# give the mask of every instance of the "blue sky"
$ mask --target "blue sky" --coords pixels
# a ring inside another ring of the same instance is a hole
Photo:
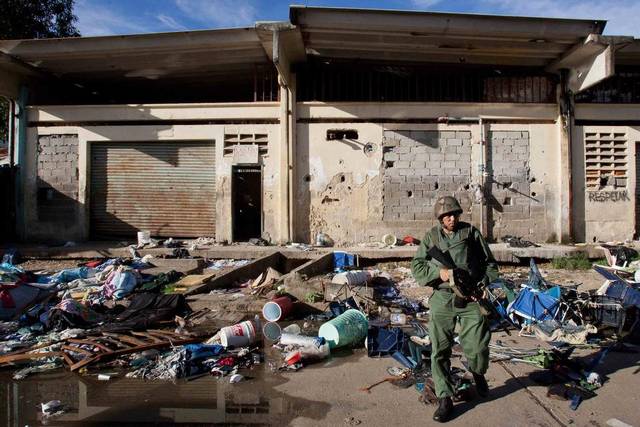
[[[257,21],[288,20],[289,5],[296,1],[266,0],[76,0],[75,12],[78,17],[77,26],[83,36],[142,33],[251,26]],[[640,0],[518,0],[394,0],[372,1],[353,0],[349,1],[331,0],[318,1],[310,0],[300,0],[296,3],[312,6],[344,7],[459,12],[572,18],[608,19],[605,33],[612,35],[632,35],[640,37],[637,21],[640,16]]]

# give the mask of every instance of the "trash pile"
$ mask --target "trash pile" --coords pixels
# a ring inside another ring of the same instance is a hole
[[[295,371],[342,353],[345,349],[364,348],[370,358],[391,357],[399,366],[389,368],[383,380],[360,389],[366,393],[385,381],[402,388],[414,387],[421,401],[428,404],[437,402],[430,368],[431,342],[428,331],[429,312],[427,296],[417,299],[407,296],[418,286],[408,268],[398,265],[391,268],[361,267],[357,256],[346,252],[333,252],[333,272],[319,277],[321,288],[300,299],[286,292],[285,275],[270,267],[253,279],[241,278],[229,289],[214,289],[207,295],[240,292],[264,303],[260,314],[253,317],[247,311],[242,318],[220,327],[203,323],[208,309],[193,311],[182,294],[171,292],[206,282],[221,270],[244,266],[248,261],[231,259],[212,261],[205,268],[205,274],[189,276],[173,271],[152,275],[144,272],[152,266],[153,258],[138,256],[134,249],[131,258],[99,259],[74,268],[53,272],[26,272],[6,258],[0,266],[0,367],[12,367],[17,380],[33,373],[65,368],[84,375],[97,375],[102,380],[120,377],[170,381],[189,380],[209,375],[234,383],[252,378],[246,372],[261,364],[275,371]],[[610,266],[593,266],[606,280],[597,292],[578,292],[578,284],[560,286],[545,279],[532,259],[527,279],[508,275],[490,284],[487,290],[492,330],[519,330],[519,335],[536,339],[536,348],[513,348],[499,340],[489,346],[492,361],[499,363],[526,363],[542,369],[533,379],[548,386],[549,395],[568,400],[575,410],[582,400],[592,397],[606,381],[596,370],[609,352],[618,350],[625,340],[637,337],[640,305],[640,262],[632,261],[629,253],[611,249]],[[472,376],[464,364],[451,370],[458,401],[473,398]],[[600,349],[592,359],[575,358],[576,349]],[[265,358],[266,345],[279,356],[273,360]],[[453,357],[463,356],[457,337]]]

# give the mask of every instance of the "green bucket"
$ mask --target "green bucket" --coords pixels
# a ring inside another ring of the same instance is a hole
[[[339,316],[323,324],[319,329],[318,336],[324,338],[329,344],[330,348],[334,348],[362,343],[367,336],[368,328],[368,321],[365,315],[361,311],[353,309],[349,309]]]

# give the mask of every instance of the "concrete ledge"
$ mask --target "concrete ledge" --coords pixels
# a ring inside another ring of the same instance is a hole
[[[335,250],[340,250],[357,254],[361,257],[375,260],[388,259],[411,259],[417,251],[417,246],[404,246],[389,248],[350,247],[344,248],[315,248],[310,251],[274,246],[232,245],[206,248],[189,252],[194,256],[198,256],[210,258],[259,259],[278,252],[290,260],[301,260],[316,259]],[[121,246],[116,242],[85,242],[69,248],[59,247],[47,247],[39,245],[8,245],[4,247],[16,247],[22,256],[29,258],[41,258],[46,259],[65,258],[69,259],[84,258],[124,257],[130,256],[128,249]],[[504,243],[497,243],[490,246],[497,261],[508,263],[518,263],[527,258],[550,259],[557,257],[570,256],[580,252],[586,252],[591,259],[604,257],[603,251],[595,245],[543,245],[539,247],[523,248],[510,248]],[[156,248],[138,251],[142,255],[151,254],[155,256],[162,254],[169,254],[173,250],[165,248]]]

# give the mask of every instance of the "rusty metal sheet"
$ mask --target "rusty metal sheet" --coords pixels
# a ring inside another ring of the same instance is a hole
[[[153,236],[166,237],[195,237],[215,235],[215,202],[216,198],[215,175],[215,142],[159,142],[91,143],[91,168],[90,207],[91,229],[93,237],[125,236],[130,237],[140,230],[149,230]]]

